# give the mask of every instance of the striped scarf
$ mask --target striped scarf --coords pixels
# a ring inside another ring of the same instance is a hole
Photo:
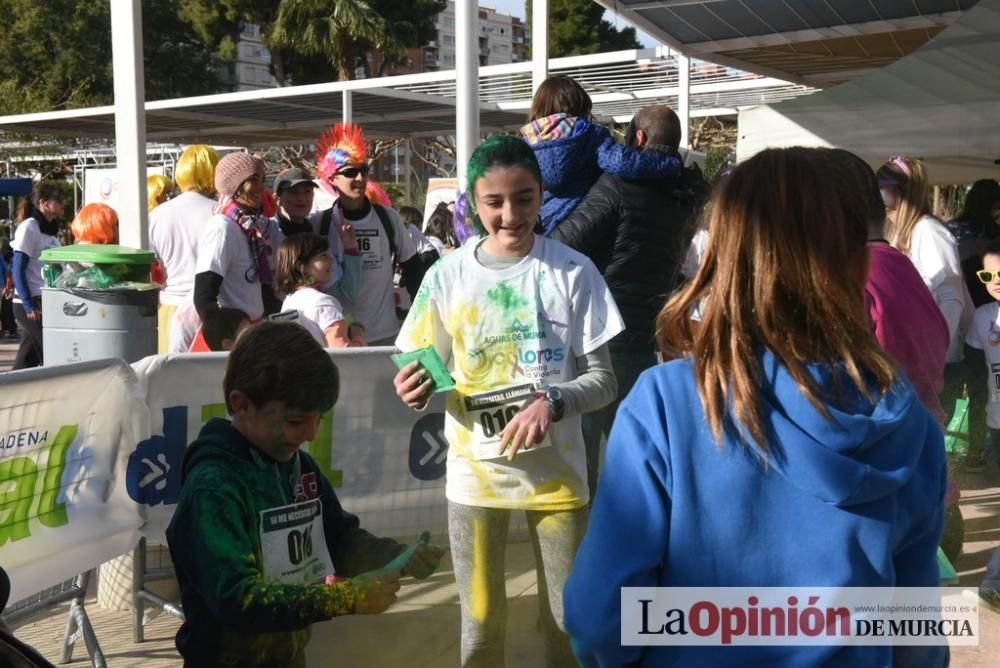
[[[269,225],[267,220],[259,210],[242,208],[235,200],[230,199],[221,206],[221,214],[239,225],[246,236],[250,247],[251,255],[255,264],[260,283],[270,285],[273,281],[273,276],[270,257],[273,252],[269,232]]]

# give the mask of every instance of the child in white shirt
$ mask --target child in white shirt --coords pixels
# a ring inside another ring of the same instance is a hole
[[[966,340],[967,345],[982,351],[987,374],[986,426],[988,427],[984,445],[984,457],[987,463],[1000,467],[1000,242],[994,241],[987,246],[982,258],[982,268],[977,272],[977,276],[985,285],[988,293],[995,301],[979,307],[975,312]]]
[[[330,253],[329,241],[322,236],[307,233],[295,235],[282,242],[277,251],[275,274],[275,286],[278,292],[286,295],[282,307],[282,312],[295,312],[295,320],[309,331],[318,342],[325,347],[364,346],[363,327],[358,323],[349,325],[339,301],[325,292],[331,284],[334,259]]]

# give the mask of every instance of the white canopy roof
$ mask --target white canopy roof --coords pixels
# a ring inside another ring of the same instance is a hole
[[[344,95],[351,95],[354,121],[362,124],[369,136],[429,136],[454,134],[456,120],[456,82],[454,69],[430,73],[250,91],[149,102],[145,104],[146,139],[151,143],[203,143],[250,147],[310,143],[326,126],[341,120]],[[626,123],[637,109],[652,104],[667,104],[676,108],[679,90],[676,54],[666,47],[654,49],[631,50],[550,60],[550,72],[569,74],[578,80],[593,97],[595,115]],[[691,110],[693,116],[735,114],[738,107],[782,100],[815,92],[814,88],[695,60],[691,66]],[[479,71],[480,127],[485,131],[517,128],[524,124],[532,95],[530,62],[482,67]],[[103,141],[115,140],[114,106],[98,107],[0,117],[0,131]]]
[[[823,87],[852,79],[869,69],[883,66],[914,51],[974,6],[978,0],[594,0],[666,44],[690,56],[794,82]]]
[[[823,92],[769,106],[756,107],[740,111],[737,155],[740,161],[765,148],[797,145],[836,146],[855,152],[876,166],[896,154],[924,159],[934,183],[967,183],[976,179],[1000,176],[1000,0],[981,0],[974,8],[918,51],[890,65]]]

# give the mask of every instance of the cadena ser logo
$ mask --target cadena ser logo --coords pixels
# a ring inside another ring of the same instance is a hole
[[[5,435],[0,442],[0,545],[31,537],[31,519],[36,519],[43,527],[54,528],[68,524],[69,518],[65,504],[58,501],[67,460],[67,453],[78,432],[78,425],[63,425],[50,442],[49,431],[21,431]]]
[[[621,641],[622,645],[868,645],[979,645],[979,596],[975,589],[935,587],[917,588],[868,587],[864,588],[690,588],[622,587],[621,592]]]

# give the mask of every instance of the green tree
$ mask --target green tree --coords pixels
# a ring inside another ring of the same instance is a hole
[[[272,60],[276,51],[280,54],[284,51],[294,51],[306,56],[323,57],[334,67],[340,80],[352,79],[359,55],[358,41],[367,41],[380,48],[386,37],[386,23],[365,0],[283,0],[266,36],[262,25],[262,35],[272,51]]]
[[[592,0],[549,0],[549,41],[548,45],[550,57],[559,57],[589,54],[628,49],[640,48],[635,29],[630,27],[619,30],[607,20],[603,19],[604,9]],[[527,16],[530,27],[532,20],[532,0],[527,0]]]
[[[261,39],[271,52],[271,71],[279,86],[351,79],[359,66],[364,66],[371,75],[369,54],[380,52],[380,75],[384,68],[403,61],[406,47],[414,47],[431,39],[435,33],[434,16],[446,7],[445,0],[254,0],[181,0],[181,14],[204,40],[214,46],[222,59],[233,60],[242,22],[256,24],[261,29]]]
[[[6,30],[0,43],[0,114],[24,113],[110,104],[113,100],[113,81],[110,3],[104,1],[56,0],[40,3],[29,0],[0,0],[0,23]],[[218,84],[211,62],[211,53],[178,17],[176,3],[169,0],[149,0],[143,3],[143,34],[147,100],[214,92]]]
[[[386,68],[405,62],[407,48],[416,47],[436,38],[437,34],[434,18],[447,7],[447,0],[408,0],[404,2],[397,0],[372,0],[373,9],[385,20],[385,36],[382,49],[378,49],[372,44],[361,44],[362,48],[369,48],[373,51],[377,51],[381,54],[379,70],[373,73],[369,69],[369,75],[383,76]]]

